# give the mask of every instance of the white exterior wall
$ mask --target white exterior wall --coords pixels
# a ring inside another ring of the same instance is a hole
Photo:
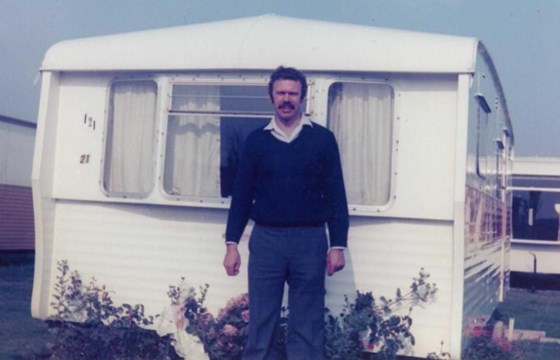
[[[450,75],[434,75],[430,77],[413,75],[392,75],[389,83],[396,88],[395,139],[398,143],[398,152],[394,160],[396,166],[393,186],[396,198],[386,210],[369,212],[379,216],[447,220],[453,219],[453,195],[454,177],[453,172],[439,170],[453,168],[454,161],[455,121],[457,102],[457,79]],[[199,203],[178,202],[165,196],[162,191],[154,191],[145,199],[126,199],[106,196],[101,190],[102,163],[108,94],[108,87],[113,77],[109,74],[89,78],[79,74],[66,74],[62,76],[59,99],[52,105],[60,109],[57,115],[61,125],[55,128],[57,141],[52,144],[55,152],[53,179],[53,197],[60,199],[74,199],[109,202],[146,203],[176,206],[200,206]],[[160,144],[166,131],[166,97],[161,95],[158,119],[158,158],[162,159],[164,150]],[[325,124],[326,103],[317,102],[311,112],[317,122]],[[165,74],[153,78],[159,82],[161,94],[165,94],[169,91]],[[310,92],[324,93],[325,89],[316,84],[310,88]],[[95,121],[95,128],[83,121],[85,116],[90,117]],[[85,164],[80,163],[81,155],[89,155],[89,162]],[[156,186],[161,189],[161,173]],[[208,205],[223,208],[228,205]],[[161,171],[159,161],[155,168]],[[315,83],[314,79],[311,75],[310,80]],[[374,80],[381,77],[372,76]]]
[[[31,184],[31,173],[35,135],[35,125],[22,121],[9,121],[9,119],[0,116],[0,169],[3,169],[0,173],[0,184],[9,185],[25,186],[29,187]]]
[[[44,254],[41,274],[37,274],[33,316],[45,318],[50,312],[47,305],[52,299],[57,261],[65,259],[87,279],[94,277],[114,291],[115,302],[140,303],[145,304],[147,313],[156,314],[168,303],[166,290],[184,277],[195,286],[210,283],[207,304],[214,313],[224,306],[229,298],[246,291],[245,267],[238,278],[227,278],[221,265],[227,205],[207,208],[185,204],[163,197],[160,184],[147,199],[127,199],[106,197],[100,186],[104,126],[110,75],[88,77],[83,74],[70,74],[60,77],[60,87],[53,87],[48,107],[54,111],[46,117],[56,117],[56,126],[40,130],[51,132],[40,154],[52,152],[54,156],[41,171],[48,175],[44,186],[47,208],[51,207],[52,215],[44,214],[42,226],[54,231],[44,231],[41,241]],[[392,75],[389,80],[397,88],[395,136],[399,144],[394,163],[396,175],[394,179],[395,197],[389,207],[373,216],[352,212],[348,265],[345,271],[328,280],[329,294],[327,301],[333,310],[341,307],[345,294],[352,295],[356,290],[373,291],[375,296],[392,296],[398,287],[406,290],[421,268],[429,272],[440,290],[437,300],[414,312],[414,327],[418,342],[414,352],[422,356],[437,348],[442,340],[447,344],[451,343],[450,319],[453,309],[451,302],[453,249],[453,171],[441,171],[453,168],[456,130],[457,80],[452,75],[418,76]],[[324,113],[326,104],[319,101],[312,111],[319,116]],[[96,121],[95,129],[82,121],[86,113]],[[89,164],[79,164],[81,154],[90,154]],[[243,259],[247,260],[246,246],[242,243]],[[165,112],[162,112],[161,127],[165,122]],[[324,89],[309,89],[324,94]]]
[[[464,256],[463,332],[468,326],[486,322],[502,298],[508,282],[509,270],[509,255],[511,239],[511,224],[506,223],[511,209],[511,200],[510,193],[505,191],[508,185],[513,143],[513,135],[503,94],[490,59],[484,53],[484,48],[477,57],[477,70],[470,81],[468,101],[468,124],[465,209]],[[485,113],[475,96],[483,96],[490,108],[489,113]],[[498,140],[504,144],[504,149],[500,150]],[[506,182],[501,192],[502,181]]]
[[[57,203],[53,251],[56,256],[49,265],[56,270],[56,260],[69,259],[71,268],[79,271],[84,281],[94,277],[112,291],[114,303],[142,303],[148,314],[158,314],[169,302],[167,295],[168,286],[177,284],[182,276],[195,287],[210,283],[206,304],[214,315],[230,298],[247,291],[246,266],[241,269],[240,276],[232,278],[227,276],[221,264],[224,252],[222,241],[226,212],[221,210],[193,209],[174,207],[149,207],[134,205],[111,205],[62,201]],[[431,275],[430,281],[437,283],[439,291],[435,301],[414,309],[412,316],[414,320],[413,332],[418,342],[413,353],[421,357],[439,347],[442,340],[447,344],[451,343],[450,324],[453,306],[451,302],[452,274],[449,270],[452,262],[451,225],[446,222],[412,221],[399,222],[361,217],[352,219],[352,227],[350,232],[351,246],[347,253],[347,266],[343,272],[327,279],[327,306],[336,313],[340,309],[345,295],[353,296],[356,290],[373,292],[377,299],[381,294],[391,298],[399,287],[405,292],[420,269],[425,268]],[[247,260],[247,241],[250,227],[239,248],[245,265]],[[57,274],[54,270],[49,281],[48,298],[52,299],[54,282]]]
[[[541,274],[560,274],[560,265],[558,260],[560,255],[560,242],[531,240],[517,240],[512,243],[511,258],[511,271],[531,273],[535,270]],[[536,256],[536,265],[534,262]]]
[[[560,177],[560,157],[541,157],[535,156],[533,157],[515,157],[513,164],[513,175],[522,175],[541,176]]]

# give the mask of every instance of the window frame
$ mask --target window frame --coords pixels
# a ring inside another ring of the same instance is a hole
[[[392,90],[393,95],[392,102],[392,112],[390,121],[391,127],[391,136],[390,143],[391,147],[388,161],[389,167],[389,186],[388,201],[383,204],[356,204],[349,201],[348,206],[351,215],[357,215],[370,216],[379,214],[388,211],[394,204],[396,197],[396,188],[398,172],[394,170],[397,168],[398,160],[399,141],[398,136],[399,130],[400,108],[401,107],[400,100],[401,96],[399,87],[395,82],[385,79],[359,77],[339,76],[331,76],[322,77],[320,76],[314,78],[314,90],[325,94],[323,100],[325,102],[317,105],[322,109],[317,115],[323,117],[325,122],[324,125],[331,130],[328,117],[329,109],[329,95],[330,87],[336,83],[349,83],[375,85],[389,86]]]
[[[162,132],[160,154],[160,158],[158,182],[158,187],[163,198],[189,206],[206,207],[211,208],[218,207],[220,208],[229,206],[232,197],[210,196],[201,196],[178,194],[173,194],[167,191],[165,187],[165,173],[167,160],[167,144],[168,140],[167,136],[169,129],[169,121],[172,116],[181,116],[180,112],[172,111],[173,91],[174,85],[197,86],[261,86],[265,88],[268,96],[268,88],[269,74],[263,75],[254,74],[231,76],[223,74],[205,74],[189,76],[181,75],[168,77],[165,96],[166,108],[161,120]],[[268,114],[248,116],[256,118],[272,118],[274,111],[271,104],[270,111],[271,109],[270,117]],[[218,116],[231,117],[248,117],[241,113],[234,115],[230,113],[225,113]]]
[[[122,199],[146,199],[153,193],[157,186],[157,166],[156,162],[158,150],[158,141],[157,132],[159,121],[160,104],[161,92],[160,85],[154,77],[143,77],[118,77],[111,80],[108,85],[107,92],[107,100],[104,133],[102,144],[101,164],[100,168],[101,172],[99,182],[102,193],[109,198]],[[112,144],[113,135],[112,131],[114,102],[114,85],[123,83],[152,83],[155,88],[155,94],[153,114],[153,122],[152,124],[154,132],[152,136],[152,145],[150,161],[151,183],[149,189],[145,192],[114,191],[108,188],[106,179],[109,163],[113,159],[109,154],[109,148]]]
[[[560,198],[560,188],[548,187],[516,186],[514,185],[511,187],[512,199],[516,199],[515,198],[516,193],[521,192],[525,193],[529,192],[548,193],[552,193],[557,194]],[[558,237],[560,234],[558,234],[556,239],[528,238],[530,237],[515,237],[514,228],[515,226],[514,219],[517,214],[514,212],[513,205],[512,207],[512,240],[516,241],[529,242],[537,242],[554,243],[560,241]],[[532,214],[532,222],[538,221],[540,219],[533,216]],[[560,228],[560,219],[558,219],[559,224],[558,228]]]

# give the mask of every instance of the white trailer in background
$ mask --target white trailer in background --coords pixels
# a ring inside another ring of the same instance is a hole
[[[0,252],[11,252],[32,251],[34,247],[33,206],[31,192],[31,171],[33,158],[35,137],[35,123],[0,115]]]
[[[513,232],[511,255],[511,271],[515,272],[528,273],[536,272],[541,274],[560,275],[560,263],[558,259],[560,252],[560,231],[559,227],[560,211],[560,158],[554,157],[516,157],[513,166],[512,186],[513,204],[512,216]]]
[[[44,319],[50,315],[57,261],[65,259],[86,278],[94,276],[114,292],[114,302],[143,303],[148,314],[157,314],[169,301],[165,291],[183,275],[193,285],[210,284],[206,304],[215,313],[229,299],[246,291],[246,268],[235,278],[227,277],[221,263],[224,252],[223,235],[239,145],[249,130],[267,122],[272,114],[267,93],[268,75],[279,65],[298,67],[308,75],[309,92],[305,110],[318,122],[332,129],[338,137],[350,206],[351,222],[346,270],[327,280],[327,305],[333,310],[341,307],[344,294],[352,295],[358,290],[391,296],[398,287],[405,288],[423,267],[439,287],[437,301],[413,312],[416,345],[412,355],[423,356],[442,347],[456,359],[465,345],[464,329],[491,316],[507,284],[510,231],[508,215],[511,204],[509,188],[513,134],[504,95],[493,63],[484,45],[476,39],[281,17],[264,16],[60,42],[48,50],[42,65],[42,86],[33,177],[36,224],[36,262],[32,304],[33,317]],[[246,266],[249,226],[240,247]]]

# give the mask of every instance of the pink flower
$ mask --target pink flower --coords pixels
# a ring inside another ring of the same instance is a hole
[[[243,312],[242,310],[241,316],[242,320],[247,323],[249,322],[249,310],[244,310]]]
[[[509,351],[510,349],[510,344],[507,339],[503,338],[499,338],[501,339],[495,339],[494,342],[504,350]]]
[[[222,328],[222,333],[225,335],[232,336],[236,334],[237,332],[237,330],[233,325],[227,324]]]
[[[482,335],[483,333],[483,328],[479,325],[474,325],[472,329],[472,335],[476,337],[478,337]]]
[[[248,294],[246,293],[233,298],[228,301],[225,307],[226,308],[221,309],[219,313],[219,317],[221,317],[225,316],[231,312],[237,310],[243,310],[248,309],[249,303]]]

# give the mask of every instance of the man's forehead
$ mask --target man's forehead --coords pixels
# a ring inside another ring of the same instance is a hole
[[[301,90],[302,85],[299,81],[290,79],[277,79],[273,84],[273,88],[276,89],[282,89]]]

